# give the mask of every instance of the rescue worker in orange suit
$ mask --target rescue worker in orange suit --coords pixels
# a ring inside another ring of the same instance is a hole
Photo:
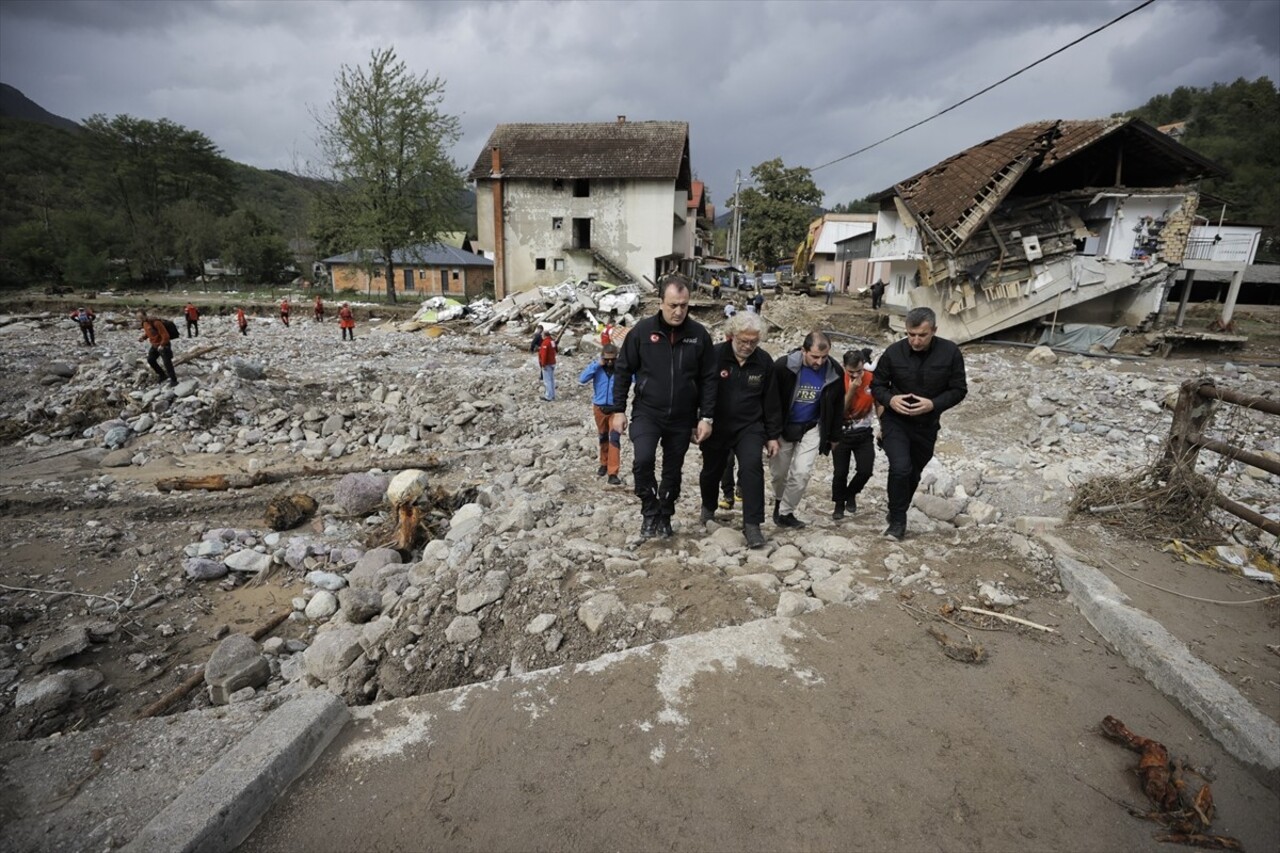
[[[317,294],[314,305],[314,318],[316,323],[322,323],[324,318],[324,305],[321,296]]]
[[[138,340],[147,340],[150,345],[147,358],[147,362],[162,383],[167,380],[170,387],[177,386],[176,375],[173,364],[170,334],[161,319],[149,317],[146,311],[140,309],[137,316],[143,333]],[[163,361],[163,369],[159,365]]]
[[[353,311],[345,301],[338,312],[339,322],[343,340],[354,340],[354,333],[355,323]]]
[[[247,336],[248,324],[247,318],[243,309],[238,307],[236,310],[235,319],[241,334]]]
[[[280,317],[283,324],[287,327],[290,323],[291,306],[287,296],[282,299],[280,305]]]
[[[82,307],[70,315],[73,320],[79,325],[85,345],[92,346],[96,344],[96,340],[94,330],[94,324],[95,316],[93,310]]]

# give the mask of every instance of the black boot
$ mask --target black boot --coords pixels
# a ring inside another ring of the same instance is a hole
[[[663,515],[658,517],[657,522],[657,534],[660,539],[668,539],[672,537],[674,533],[671,523],[670,516]]]
[[[655,516],[643,516],[640,534],[641,540],[648,540],[654,538],[658,535],[658,518]]]
[[[837,521],[842,520],[845,516],[845,510],[846,506],[844,502],[840,501],[836,501],[834,504],[834,509],[832,513],[832,519]]]

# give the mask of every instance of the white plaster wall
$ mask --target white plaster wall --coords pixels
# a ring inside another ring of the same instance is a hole
[[[1119,261],[1130,261],[1133,249],[1139,236],[1133,229],[1145,215],[1158,219],[1166,219],[1171,215],[1178,211],[1183,199],[1183,194],[1163,196],[1131,196],[1125,199],[1117,200],[1115,217],[1113,218],[1109,243],[1105,251],[1105,257]]]
[[[673,211],[673,181],[651,181],[591,180],[589,197],[573,197],[573,182],[566,180],[558,191],[551,180],[532,181],[509,179],[504,182],[506,281],[509,292],[561,282],[566,278],[584,278],[595,269],[588,254],[572,251],[575,218],[591,218],[591,245],[635,276],[654,276],[654,258],[672,253],[678,233],[683,234],[684,224],[677,226]],[[488,181],[477,181],[477,247],[486,252],[494,251],[492,188]],[[536,270],[536,259],[545,257],[547,270]],[[557,217],[563,219],[562,229],[554,230],[552,220]],[[563,259],[564,270],[555,270],[555,259]]]
[[[876,236],[872,246],[872,259],[904,257],[909,253],[918,253],[922,251],[918,229],[909,228],[898,215],[896,210],[882,210],[877,213]],[[894,238],[891,243],[886,240],[890,237]]]

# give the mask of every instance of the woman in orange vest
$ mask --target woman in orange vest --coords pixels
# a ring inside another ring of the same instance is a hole
[[[280,315],[282,323],[287,327],[290,323],[290,318],[291,306],[287,296],[282,299],[280,305]]]
[[[321,297],[318,293],[315,298],[314,309],[314,318],[316,323],[322,323],[324,316],[324,305]]]
[[[871,355],[869,349],[847,351],[844,356],[845,406],[841,432],[832,449],[833,478],[832,482],[833,520],[840,520],[856,511],[856,498],[872,476],[875,455],[874,442],[874,426],[877,413],[874,399],[869,391],[873,373],[867,367]],[[851,456],[857,466],[853,478],[849,478]]]
[[[354,340],[354,328],[355,326],[354,315],[348,304],[345,301],[338,312],[339,322],[343,340]]]
[[[246,315],[242,308],[237,307],[235,317],[241,334],[247,336],[248,325]]]
[[[184,315],[186,323],[186,332],[188,338],[199,336],[198,323],[199,311],[195,305],[189,302],[184,309]]]

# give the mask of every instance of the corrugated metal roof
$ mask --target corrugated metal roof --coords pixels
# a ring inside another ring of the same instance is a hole
[[[515,123],[497,125],[477,158],[469,175],[471,179],[488,179],[492,168],[491,149],[496,146],[500,149],[502,175],[508,178],[570,179],[581,178],[632,178],[679,179],[687,167],[688,123],[673,121],[617,121],[596,123]]]
[[[493,267],[493,261],[484,257],[449,246],[437,243],[425,244],[394,250],[392,254],[394,264],[399,265],[421,264],[427,266],[472,267]],[[327,264],[362,263],[385,264],[385,258],[380,253],[369,250],[359,250],[325,258],[322,262]]]

